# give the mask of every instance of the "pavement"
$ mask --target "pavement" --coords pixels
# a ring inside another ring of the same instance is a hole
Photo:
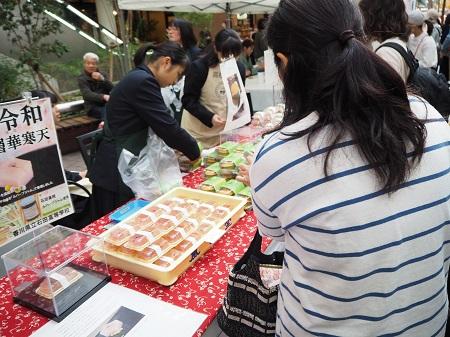
[[[79,151],[68,154],[62,156],[64,167],[66,170],[73,171],[82,171],[86,170],[86,166],[84,162],[82,157],[81,152],[80,153]]]

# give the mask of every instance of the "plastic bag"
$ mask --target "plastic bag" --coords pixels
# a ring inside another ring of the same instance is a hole
[[[174,151],[169,147],[149,128],[149,132],[146,146],[141,151],[138,157],[124,148],[121,152],[118,163],[118,169],[123,181],[134,193],[137,198],[141,198],[149,200],[153,200],[175,187],[182,185],[182,178],[177,158]]]

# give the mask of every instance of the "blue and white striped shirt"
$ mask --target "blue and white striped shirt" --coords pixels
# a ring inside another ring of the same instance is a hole
[[[448,308],[446,286],[450,254],[450,128],[434,108],[414,97],[410,97],[411,110],[420,118],[426,120],[427,136],[425,152],[421,161],[398,191],[390,195],[382,191],[373,171],[360,155],[351,139],[341,140],[338,150],[333,151],[329,163],[329,178],[325,179],[323,164],[328,145],[327,130],[322,130],[314,139],[309,152],[305,136],[295,140],[289,140],[280,132],[272,134],[259,147],[250,174],[255,210],[261,234],[285,242],[286,252],[278,302],[276,336],[421,336],[444,336]],[[316,121],[317,115],[313,114],[282,130],[283,134],[306,129]]]

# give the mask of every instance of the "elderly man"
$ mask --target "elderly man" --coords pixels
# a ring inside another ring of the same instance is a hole
[[[102,120],[104,119],[105,111],[105,104],[109,99],[109,95],[114,85],[107,79],[106,74],[99,71],[98,66],[99,57],[93,53],[86,53],[83,57],[84,65],[84,69],[82,73],[78,78],[78,84],[84,100],[84,104],[88,115]]]

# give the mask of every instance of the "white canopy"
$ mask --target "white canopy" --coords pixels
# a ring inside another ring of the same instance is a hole
[[[258,14],[271,13],[278,6],[279,0],[204,0],[169,0],[165,1],[157,0],[118,0],[119,8],[125,10],[137,10],[160,11],[183,12],[228,13],[247,13]]]

